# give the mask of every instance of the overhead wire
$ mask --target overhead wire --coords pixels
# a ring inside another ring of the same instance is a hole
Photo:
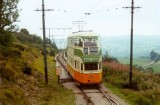
[[[87,16],[87,15],[91,15],[91,12],[104,0],[98,0],[94,6],[88,11],[90,12],[86,12],[82,14],[84,15],[79,19],[81,20]]]
[[[110,9],[115,7],[115,10],[118,10],[119,9],[118,5],[119,6],[126,3],[130,2],[132,1],[128,0],[121,2],[115,4],[105,8],[97,10],[96,9],[102,2],[104,0],[98,0],[95,4],[89,11],[89,12],[84,13],[84,12],[75,11],[63,10],[59,10],[59,9],[55,11],[59,11],[67,13],[78,14],[82,14],[83,16],[77,20],[85,20],[83,19],[88,17],[87,16],[94,14],[98,14],[99,13],[108,11],[109,12],[112,10]],[[150,2],[154,2],[159,0],[155,0],[154,1],[150,1]]]
[[[107,12],[109,12],[111,8],[116,7],[115,9],[117,10],[119,8],[117,7],[116,6],[126,3],[130,2],[130,0],[126,0],[126,1],[115,4],[111,6],[107,7],[106,8],[95,11],[95,9],[102,1],[103,0],[99,0],[92,8],[91,10],[90,8],[90,11],[82,14],[84,15],[78,20],[81,20],[88,16],[88,15],[97,14],[101,12],[109,11]],[[93,12],[93,10],[94,10],[94,11]]]
[[[99,0],[93,7],[90,11],[91,12],[104,0]]]
[[[121,2],[108,7],[103,9],[98,10],[94,12],[91,13],[93,14],[100,13],[101,12],[108,11],[112,8],[120,5],[126,3],[130,2],[130,0],[126,0],[128,1]],[[117,8],[119,7],[115,8],[115,9],[119,9]]]

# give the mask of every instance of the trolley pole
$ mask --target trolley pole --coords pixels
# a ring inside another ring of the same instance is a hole
[[[137,8],[142,8],[140,7],[134,7],[134,0],[132,0],[131,3],[131,7],[122,7],[125,8],[131,8],[131,30],[130,43],[130,65],[129,78],[129,85],[131,89],[132,87],[132,73],[133,59],[133,23],[134,13],[134,9]]]
[[[83,29],[84,25],[88,24],[84,21],[73,21],[72,25],[73,23],[73,25],[77,25],[79,30],[79,31],[83,31]],[[89,15],[89,14],[88,13],[88,15]]]
[[[45,81],[47,85],[48,83],[48,74],[47,65],[47,61],[46,48],[46,38],[45,25],[45,11],[53,11],[53,9],[49,9],[45,10],[44,4],[44,0],[42,0],[42,10],[38,10],[38,9],[34,11],[42,11],[42,19],[43,33],[43,51],[44,55],[43,53],[44,57],[44,65],[45,77]]]

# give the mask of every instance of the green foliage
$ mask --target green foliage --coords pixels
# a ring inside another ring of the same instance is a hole
[[[150,67],[145,70],[148,72],[153,73],[154,71],[155,70],[151,67]]]
[[[0,92],[0,101],[2,105],[27,105],[30,104],[26,101],[29,101],[24,98],[24,94],[21,89],[18,89],[12,86],[12,88],[10,89],[2,89]]]
[[[52,43],[51,40],[49,38],[46,38],[46,44],[52,45],[50,44]]]
[[[151,51],[150,54],[150,59],[156,61],[154,62],[158,62],[160,59],[160,54],[156,53],[158,52]]]
[[[20,31],[25,31],[23,32],[15,33],[13,33],[13,34],[15,38],[15,40],[16,38],[18,42],[29,45],[33,47],[38,47],[36,46],[40,45],[43,46],[41,44],[43,43],[43,39],[42,41],[41,37],[34,35],[27,34],[30,32],[26,32],[24,32],[27,31],[27,29],[23,29]]]
[[[57,52],[58,54],[58,48],[55,42],[54,41],[51,45],[51,48],[52,46],[56,54]]]
[[[8,57],[16,57],[14,58],[19,57],[22,55],[22,54],[20,50],[16,48],[11,47],[7,48],[9,47],[1,47],[1,51],[2,49],[1,54],[2,52],[3,56]]]
[[[3,58],[4,63],[3,68],[4,69],[0,69],[0,76],[2,79],[2,84],[0,88],[0,102],[4,105],[30,105],[33,103],[37,104],[35,105],[40,105],[44,104],[49,105],[74,105],[75,103],[74,95],[71,91],[64,88],[64,87],[57,84],[57,77],[55,73],[55,65],[53,61],[53,57],[49,56],[47,56],[48,73],[48,77],[49,81],[48,85],[46,87],[44,76],[44,65],[43,55],[41,54],[42,48],[42,40],[41,38],[34,35],[25,35],[24,33],[20,32],[21,33],[15,32],[17,33],[13,33],[16,42],[13,42],[11,46],[10,47],[6,47],[2,45],[0,45],[0,58]],[[56,54],[55,49],[57,49],[55,44],[52,45],[56,47],[55,48],[51,47],[52,54]],[[36,40],[38,39],[39,41]]]
[[[154,103],[152,103],[152,100],[148,98],[146,98],[143,94],[135,93],[137,92],[134,93],[130,93],[132,94],[128,96],[132,99],[131,100],[134,104],[135,105],[154,105]],[[135,96],[136,96],[136,97],[135,98]],[[133,97],[134,97],[134,98],[133,99]]]
[[[6,30],[4,29],[11,31],[15,30],[15,26],[17,26],[12,23],[16,22],[19,16],[18,5],[17,7],[19,0],[0,0],[0,30]]]
[[[13,81],[15,81],[16,73],[16,72],[7,67],[4,68],[6,69],[1,69],[0,74],[1,77],[9,81],[15,82]]]
[[[23,33],[27,35],[29,35],[29,31],[26,29],[21,29],[20,32]]]
[[[160,104],[159,99],[160,91],[158,87],[160,86],[160,76],[158,74],[154,74],[147,72],[139,72],[138,70],[134,69],[133,70],[132,87],[132,89],[131,90],[129,86],[129,73],[127,71],[117,70],[111,69],[106,66],[104,67],[103,68],[103,76],[105,82],[109,83],[114,86],[118,88],[127,99],[128,100],[135,105],[156,105]],[[126,89],[130,89],[130,90],[131,91],[126,91]]]
[[[32,73],[32,69],[33,68],[29,67],[26,63],[22,71],[24,74],[31,75]]]
[[[4,46],[7,47],[11,46],[13,39],[13,37],[10,32],[4,31],[0,31],[0,46]]]
[[[51,56],[55,56],[56,52],[52,49],[51,48],[50,54]]]
[[[106,50],[106,54],[104,54],[102,58],[105,63],[106,61],[109,62],[120,62],[116,59],[118,58],[110,57],[109,55],[107,51]]]
[[[33,35],[31,36],[34,43],[41,44],[43,43],[43,41],[39,36]]]

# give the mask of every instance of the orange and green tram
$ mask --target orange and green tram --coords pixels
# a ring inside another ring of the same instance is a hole
[[[99,35],[92,32],[76,32],[72,34],[68,37],[67,44],[67,69],[70,74],[74,80],[78,85],[87,85],[100,84],[102,81],[102,52],[101,48],[100,37]]]

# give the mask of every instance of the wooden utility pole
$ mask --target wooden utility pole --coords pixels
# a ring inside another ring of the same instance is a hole
[[[44,4],[44,0],[42,0],[42,10],[37,9],[37,10],[34,11],[42,11],[42,19],[43,33],[43,51],[44,55],[43,53],[44,57],[44,65],[45,77],[45,81],[47,85],[48,83],[48,74],[47,65],[47,61],[46,48],[46,38],[45,25],[45,11],[53,11],[53,9],[47,9],[45,10]]]
[[[130,68],[129,79],[129,83],[131,89],[132,87],[132,72],[133,58],[133,23],[134,9],[137,8],[142,8],[140,7],[134,7],[134,0],[132,0],[131,3],[131,7],[122,7],[125,8],[131,8],[131,31],[130,44]]]

